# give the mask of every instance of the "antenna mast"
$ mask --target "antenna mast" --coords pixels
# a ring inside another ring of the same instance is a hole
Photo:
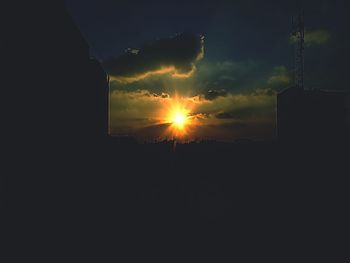
[[[305,41],[304,16],[303,11],[296,16],[297,17],[292,16],[292,30],[291,34],[295,43],[295,68],[294,72],[295,76],[295,83],[296,87],[302,90],[304,90],[304,55]]]

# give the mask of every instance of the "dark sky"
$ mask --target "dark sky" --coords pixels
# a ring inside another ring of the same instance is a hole
[[[102,61],[121,56],[127,48],[138,49],[153,41],[171,37],[178,33],[187,32],[204,35],[204,57],[196,65],[196,73],[186,81],[180,80],[169,81],[169,78],[153,77],[130,83],[111,83],[111,89],[123,92],[127,91],[135,94],[139,90],[160,94],[164,92],[172,94],[171,87],[175,86],[178,91],[187,89],[187,96],[205,95],[209,90],[223,90],[235,101],[234,95],[247,96],[253,94],[273,94],[293,84],[292,70],[293,66],[293,47],[289,36],[292,15],[304,9],[306,29],[305,76],[306,87],[313,88],[350,90],[347,79],[350,40],[348,26],[350,18],[347,1],[333,0],[291,1],[263,1],[259,0],[227,1],[218,0],[212,1],[165,1],[120,1],[102,0],[96,1],[66,0],[66,5],[91,47],[93,56]],[[205,114],[225,116],[235,116],[242,120],[240,115],[231,114],[233,109],[225,108],[221,110],[210,108],[214,111]],[[256,108],[255,96],[251,109],[255,116],[270,112],[272,117],[273,111],[267,110],[268,104]],[[271,109],[275,103],[268,99]]]
[[[167,37],[177,32],[188,31],[205,34],[206,40],[206,58],[211,59],[219,59],[248,60],[261,61],[269,65],[291,65],[291,52],[288,45],[288,31],[290,27],[290,16],[298,11],[302,7],[305,13],[306,28],[310,30],[328,30],[332,36],[326,46],[310,48],[306,52],[306,68],[308,75],[308,84],[312,86],[332,85],[329,79],[335,79],[341,86],[345,86],[346,76],[345,70],[348,56],[349,36],[348,31],[349,17],[347,12],[349,4],[345,1],[333,0],[303,1],[261,1],[257,0],[231,1],[169,1],[165,0],[159,1],[110,1],[106,0],[90,1],[66,0],[66,5],[91,45],[95,55],[102,59],[121,54],[126,47],[137,47],[148,41],[158,38]]]

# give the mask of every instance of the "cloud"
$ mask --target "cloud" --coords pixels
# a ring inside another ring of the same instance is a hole
[[[223,90],[237,92],[250,91],[254,89],[264,81],[263,76],[265,73],[265,67],[258,62],[250,61],[234,61],[230,60],[220,61],[215,61],[205,60],[199,64],[197,73],[194,77],[194,82],[192,86],[202,92],[209,90]]]
[[[274,68],[272,74],[269,78],[267,83],[269,88],[277,89],[282,88],[286,88],[291,82],[291,76],[289,72],[285,66],[279,66]]]
[[[248,94],[243,94],[225,93],[225,96],[218,96],[215,98],[206,99],[206,93],[191,97],[180,97],[183,103],[190,106],[193,110],[190,115],[194,117],[198,117],[202,119],[211,117],[243,119],[249,117],[258,117],[270,115],[274,113],[275,94],[272,90],[257,90]],[[111,102],[110,114],[117,118],[123,117],[130,119],[136,118],[149,119],[155,119],[158,111],[176,98],[167,93],[159,94],[152,93],[146,90],[140,90],[132,92],[117,90],[112,92],[110,98]]]
[[[262,95],[271,96],[276,96],[277,92],[277,91],[271,88],[263,88],[261,89],[259,88],[257,89],[250,94],[258,96]]]
[[[221,113],[217,113],[215,116],[216,118],[221,119],[232,119],[236,116],[232,113],[230,112],[219,112]]]
[[[131,92],[119,90],[116,90],[110,93],[110,112],[119,116],[125,116],[126,118],[130,118],[142,116],[146,116],[149,111],[154,109],[158,106],[156,104],[160,103],[170,97],[170,95],[165,93],[160,94],[152,93],[147,90],[143,90],[131,91]]]
[[[166,98],[170,98],[170,95],[167,93],[162,92],[161,94],[153,93],[153,96],[157,97]]]
[[[259,89],[269,89],[278,91],[281,88],[288,86],[291,79],[287,68],[283,66],[274,67],[258,62],[248,61],[242,62],[238,62],[227,60],[221,62],[205,59],[196,65],[196,74],[189,78],[174,78],[169,74],[161,75],[157,75],[133,82],[110,81],[110,87],[111,91],[118,90],[130,91],[141,90],[147,90],[159,94],[163,92],[171,94],[176,91],[187,96],[193,96],[199,94],[205,95],[208,100],[214,99],[218,96],[225,96],[225,93],[244,93],[248,94]]]
[[[227,91],[223,89],[219,90],[208,90],[206,94],[204,95],[205,99],[210,100],[212,100],[217,99],[215,98],[222,96],[220,97],[225,97],[227,95]]]
[[[191,76],[196,69],[195,63],[204,57],[204,37],[200,35],[196,35],[188,33],[182,33],[169,38],[161,39],[157,40],[150,44],[146,45],[139,49],[127,49],[126,52],[119,57],[107,60],[103,64],[105,69],[110,75],[111,79],[126,83],[133,82],[147,78],[154,75],[162,75],[169,74],[175,78],[187,78]]]
[[[325,44],[330,40],[331,36],[330,32],[326,30],[316,30],[312,31],[305,31],[305,44],[306,46],[319,45]],[[294,44],[297,40],[296,36],[292,36],[291,35],[290,40]]]
[[[196,124],[191,131],[189,139],[202,138],[211,138],[219,140],[234,139],[248,134],[254,137],[258,137],[261,130],[259,127],[265,127],[263,135],[269,137],[273,136],[275,119],[275,97],[273,92],[268,90],[257,90],[248,94],[237,94],[218,90],[215,97],[206,98],[207,93],[200,94],[196,96],[181,97],[181,103],[191,109],[189,116]],[[110,100],[110,130],[113,135],[132,135],[142,139],[144,137],[151,139],[160,139],[166,126],[165,114],[176,98],[175,94],[159,93],[155,93],[145,90],[130,91],[116,90],[111,93]]]
[[[239,94],[229,93],[224,97],[220,96],[212,100],[208,101],[204,101],[196,107],[197,112],[209,115],[218,119],[232,119],[244,121],[251,120],[271,120],[274,118],[274,114],[275,98],[274,93],[265,92],[265,90],[258,90],[248,94]]]

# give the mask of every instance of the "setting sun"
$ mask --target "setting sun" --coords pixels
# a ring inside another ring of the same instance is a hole
[[[189,111],[189,110],[184,107],[184,105],[179,104],[175,104],[173,108],[169,110],[168,114],[168,118],[171,125],[170,126],[171,134],[176,137],[183,137],[187,132],[188,125],[190,124]]]
[[[169,125],[163,137],[169,138],[176,139],[184,139],[190,137],[191,126],[192,128],[195,124],[192,114],[194,107],[194,103],[186,97],[181,97],[175,94],[174,96],[163,100],[163,104],[159,113],[159,117],[162,123]]]
[[[186,123],[187,119],[187,117],[184,113],[180,112],[176,112],[174,117],[173,120],[173,124],[174,124],[179,128],[183,128]]]

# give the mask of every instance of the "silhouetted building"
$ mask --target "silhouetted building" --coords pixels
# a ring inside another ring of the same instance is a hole
[[[348,93],[340,91],[310,90],[306,90],[296,87],[292,87],[280,92],[277,96],[277,134],[279,139],[283,141],[287,141],[291,142],[299,140],[304,141],[321,140],[330,141],[344,138],[346,132],[347,118],[347,105]]]
[[[41,2],[40,6],[32,6],[28,12],[23,12],[23,15],[29,15],[28,20],[20,25],[21,32],[19,41],[14,34],[19,31],[13,30],[11,37],[19,59],[14,60],[12,68],[17,68],[19,63],[23,70],[18,73],[16,80],[23,81],[23,84],[18,85],[17,105],[22,105],[26,109],[24,117],[22,112],[18,112],[19,116],[15,121],[21,126],[15,129],[21,131],[21,136],[26,136],[25,141],[46,140],[59,146],[64,144],[72,146],[83,143],[87,140],[92,141],[107,135],[108,115],[108,82],[107,75],[102,68],[99,62],[91,56],[89,46],[64,6],[64,1]],[[27,40],[24,45],[23,39]]]

